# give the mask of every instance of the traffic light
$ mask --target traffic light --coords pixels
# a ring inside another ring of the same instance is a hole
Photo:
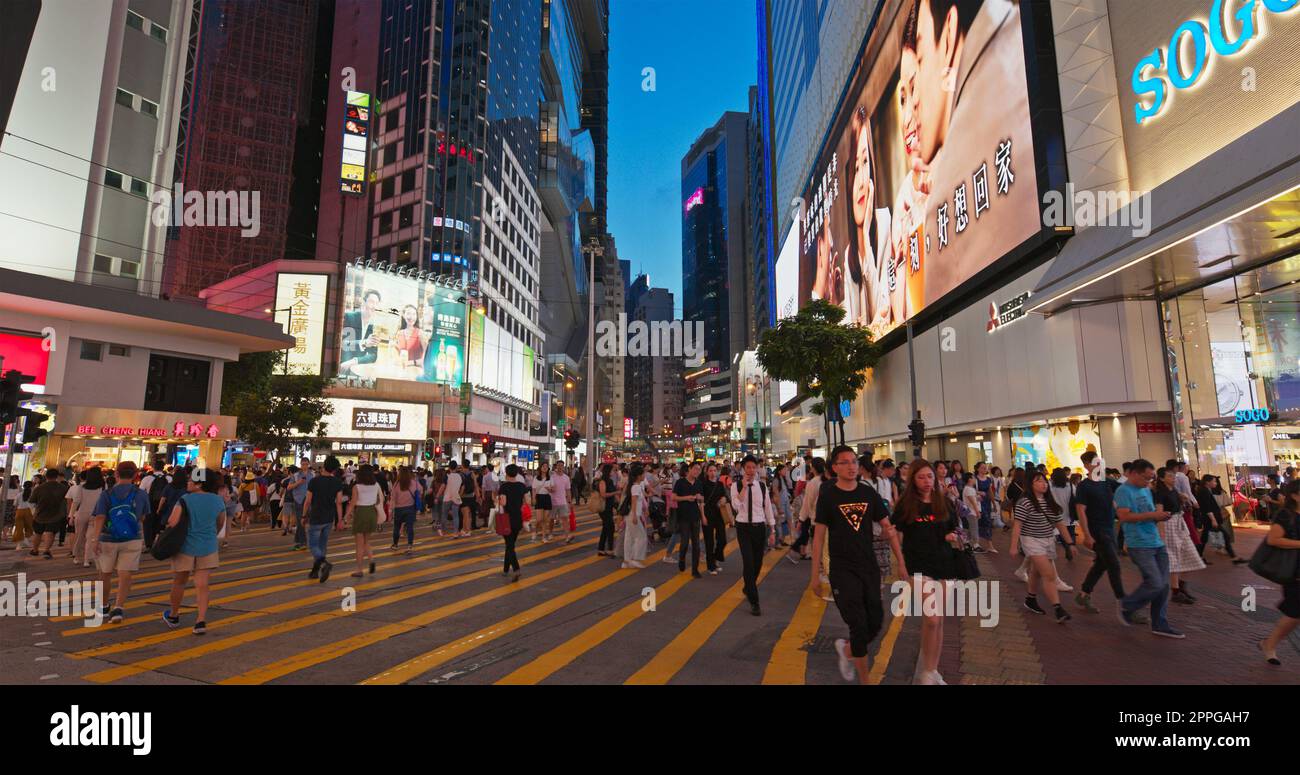
[[[25,418],[21,443],[26,444],[33,444],[48,433],[40,426],[49,419],[49,415],[30,409],[19,409],[19,415]]]
[[[483,436],[481,440],[483,450],[485,455],[490,457],[495,452],[495,443],[491,435],[489,434]]]
[[[914,447],[918,449],[923,446],[925,438],[925,426],[918,412],[917,416],[908,426],[910,433],[910,439]]]
[[[444,447],[441,445],[436,445],[434,449],[434,454],[440,459],[444,454]]]
[[[13,423],[20,415],[20,404],[33,398],[34,394],[21,389],[21,385],[33,383],[36,378],[22,373],[16,370],[9,370],[0,379],[0,427]]]
[[[580,441],[580,433],[575,429],[571,427],[565,430],[564,435],[564,441],[567,448],[571,450],[576,449]]]
[[[433,459],[435,447],[434,440],[430,438],[427,438],[424,443],[423,448],[423,459],[427,461]]]

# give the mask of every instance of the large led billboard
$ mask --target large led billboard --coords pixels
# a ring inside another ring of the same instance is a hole
[[[905,0],[896,15],[877,24],[805,194],[800,223],[799,299],[825,298],[847,310],[846,323],[867,326],[878,338],[937,301],[1041,231],[1039,191],[1021,14],[1028,4],[1001,0]]]
[[[426,279],[383,270],[361,267],[354,264],[346,268],[343,302],[344,313],[340,344],[339,375],[371,379],[391,379],[460,385],[465,370],[465,313],[464,292]]]
[[[348,91],[346,98],[343,143],[340,174],[341,188],[342,193],[362,194],[364,190],[366,167],[366,153],[372,109],[370,95],[360,92]]]
[[[790,229],[783,243],[775,265],[776,320],[780,320],[795,314],[799,308],[799,230],[797,226]],[[778,383],[779,406],[783,406],[795,398],[797,393],[796,383],[783,381]]]

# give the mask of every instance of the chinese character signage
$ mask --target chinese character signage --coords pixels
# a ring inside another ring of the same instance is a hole
[[[846,310],[845,323],[866,326],[879,337],[946,296],[994,262],[1043,232],[1021,15],[1027,4],[995,0],[958,3],[940,19],[931,19],[933,3],[903,0],[894,16],[882,16],[871,37],[803,198],[804,205],[798,225],[798,297],[800,306],[812,299],[826,299]]]
[[[352,429],[357,430],[368,430],[401,431],[401,412],[396,410],[355,407],[352,413]]]
[[[342,193],[362,194],[364,190],[369,129],[372,116],[372,107],[370,97],[367,93],[349,91],[346,98],[340,176]]]
[[[278,275],[274,316],[276,322],[283,326],[286,333],[295,338],[295,345],[288,349],[287,356],[278,363],[277,372],[293,374],[316,375],[321,374],[321,366],[329,279],[327,275],[282,273]]]
[[[343,325],[341,333],[339,375],[371,380],[383,378],[460,386],[464,372],[465,304],[462,291],[415,277],[349,265],[346,270]]]

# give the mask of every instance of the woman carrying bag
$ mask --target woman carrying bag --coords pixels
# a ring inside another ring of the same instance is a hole
[[[1300,580],[1295,573],[1300,564],[1300,517],[1296,516],[1300,508],[1300,480],[1294,480],[1287,483],[1283,489],[1284,506],[1270,526],[1268,535],[1251,562],[1251,569],[1255,571],[1261,562],[1272,559],[1276,567],[1289,567],[1290,580],[1282,579],[1271,579],[1281,584],[1283,597],[1277,606],[1282,615],[1271,634],[1258,644],[1267,662],[1275,666],[1281,666],[1275,650],[1300,624]]]

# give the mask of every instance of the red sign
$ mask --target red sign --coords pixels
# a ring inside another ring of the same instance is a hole
[[[149,427],[78,425],[76,433],[80,435],[92,435],[134,437],[152,437],[161,438],[185,436],[218,438],[220,434],[220,428],[214,423],[205,427],[200,423],[187,424],[183,421],[177,421],[170,434],[165,428]]]
[[[1137,423],[1137,431],[1140,433],[1172,433],[1172,425],[1169,423]]]
[[[0,333],[0,354],[3,358],[3,371],[16,370],[36,378],[32,385],[36,386],[36,392],[43,392],[46,384],[50,348],[53,342],[42,336],[6,333]]]

